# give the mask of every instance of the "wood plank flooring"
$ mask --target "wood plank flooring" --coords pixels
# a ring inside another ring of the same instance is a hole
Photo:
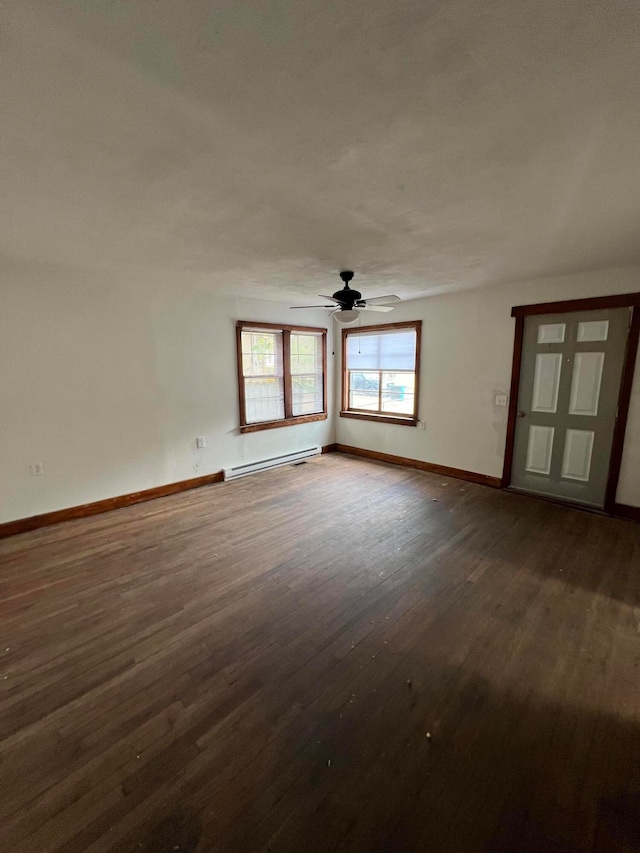
[[[147,853],[417,851],[524,853],[639,850],[640,839],[640,526],[417,471],[334,454],[298,465],[18,536],[0,543],[0,850],[15,853]]]

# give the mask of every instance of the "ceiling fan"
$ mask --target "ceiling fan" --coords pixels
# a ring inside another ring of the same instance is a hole
[[[310,306],[291,306],[292,309],[309,308],[334,308],[332,314],[337,321],[345,326],[354,323],[358,320],[361,310],[387,312],[393,310],[393,303],[401,301],[399,297],[395,295],[380,296],[369,299],[363,299],[360,292],[350,288],[349,283],[354,278],[354,272],[349,270],[340,271],[340,277],[344,283],[344,287],[336,292],[331,296],[320,294],[321,298],[332,300],[330,304]]]

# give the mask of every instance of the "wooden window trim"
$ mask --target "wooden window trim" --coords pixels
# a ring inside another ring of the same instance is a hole
[[[418,422],[416,418],[403,418],[393,415],[379,415],[375,413],[350,410],[340,412],[340,417],[384,423],[416,427]]]
[[[240,432],[247,433],[326,420],[328,416],[327,397],[327,329],[322,327],[297,326],[285,324],[277,324],[258,322],[236,321],[236,350],[238,389],[239,400]],[[246,409],[245,386],[242,359],[242,331],[250,329],[282,332],[283,352],[283,373],[285,418],[281,419],[252,423],[246,423]],[[292,378],[290,362],[290,333],[310,333],[320,335],[322,342],[323,402],[323,412],[294,416],[292,398]]]
[[[362,326],[357,328],[343,328],[342,333],[342,401],[340,417],[350,418],[382,423],[417,427],[418,422],[421,338],[422,320]],[[349,334],[368,333],[376,333],[403,329],[414,329],[416,334],[415,385],[413,415],[404,417],[396,413],[383,413],[366,411],[349,408],[349,397],[347,355],[347,339]]]

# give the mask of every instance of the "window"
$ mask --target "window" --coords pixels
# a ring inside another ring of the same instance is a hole
[[[418,387],[421,321],[364,327],[356,329],[343,329],[343,400],[341,416],[390,422],[415,426],[417,422],[418,404]]]
[[[237,325],[237,350],[241,432],[247,432],[325,419],[327,415],[326,396],[326,329],[255,323],[239,321]]]

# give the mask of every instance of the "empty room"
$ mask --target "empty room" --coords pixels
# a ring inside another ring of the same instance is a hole
[[[0,851],[22,853],[631,853],[640,843],[640,6],[619,0],[549,2],[262,0],[4,0],[0,19]]]

